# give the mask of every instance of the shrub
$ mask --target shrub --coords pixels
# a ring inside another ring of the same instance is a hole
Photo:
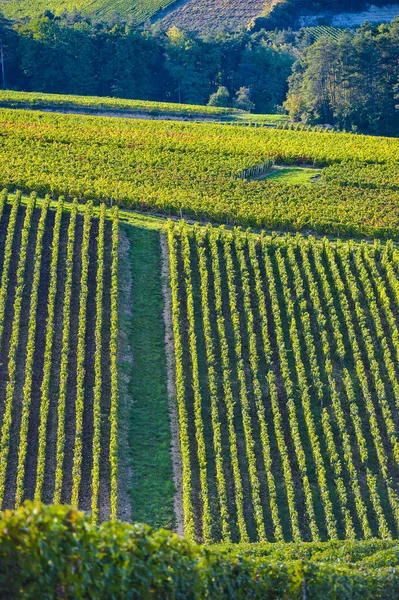
[[[378,541],[364,542],[343,542],[308,544],[275,544],[235,545],[208,548],[196,545],[164,530],[155,532],[145,525],[130,525],[120,522],[108,522],[98,526],[92,525],[90,517],[67,506],[46,506],[39,503],[28,502],[16,511],[6,511],[0,521],[0,597],[4,599],[19,598],[41,600],[56,598],[117,599],[123,598],[136,599],[246,599],[291,598],[356,599],[397,597],[399,590],[397,542]]]

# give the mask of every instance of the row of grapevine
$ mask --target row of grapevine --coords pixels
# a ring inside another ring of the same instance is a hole
[[[49,203],[49,197],[47,197],[43,204],[40,219],[38,224],[35,251],[34,268],[32,282],[32,292],[29,310],[28,335],[26,349],[26,357],[21,422],[19,437],[17,477],[16,482],[15,505],[17,508],[22,502],[24,491],[25,467],[25,463],[28,445],[28,433],[32,388],[34,361],[36,332],[37,324],[36,315],[39,297],[39,288],[42,256],[43,252],[42,245],[45,229]]]
[[[7,374],[0,382],[0,507],[19,507],[26,497],[59,503],[68,501],[78,506],[83,502],[82,489],[89,490],[94,522],[108,517],[116,518],[118,509],[118,389],[117,366],[118,333],[118,208],[109,214],[105,205],[101,205],[99,220],[93,217],[91,204],[86,205],[83,218],[79,213],[76,200],[68,213],[61,197],[55,211],[51,210],[48,196],[36,209],[36,195],[32,194],[25,207],[20,202],[20,194],[15,195],[9,205],[6,193],[0,196],[0,228],[6,237],[0,253],[1,278],[0,297],[0,356]],[[91,347],[87,327],[91,297],[95,298],[95,339]],[[110,381],[110,398],[104,395],[102,384],[104,374]],[[103,445],[109,453],[104,466],[100,460]],[[109,491],[108,499],[99,495],[100,484]],[[109,347],[102,343],[104,334],[110,337]],[[95,279],[89,277],[90,270],[96,270]],[[80,308],[74,312],[74,302]],[[85,442],[90,435],[90,446]]]
[[[0,505],[2,505],[4,496],[7,462],[10,444],[10,435],[13,413],[14,396],[17,364],[17,356],[20,328],[24,283],[24,279],[27,257],[28,245],[30,234],[32,216],[34,209],[37,195],[33,194],[30,199],[26,210],[22,230],[20,248],[13,305],[14,310],[11,335],[8,354],[8,378],[6,387],[4,412],[1,429],[0,458]]]
[[[397,451],[399,418],[398,388],[399,350],[398,326],[399,320],[398,254],[393,245],[373,245],[290,237],[278,238],[213,228],[192,228],[183,224],[170,224],[168,229],[182,458],[185,524],[191,538],[232,541],[352,539],[378,537],[389,539],[399,534],[398,510],[399,500]],[[216,472],[216,494],[211,492],[213,464]],[[195,413],[195,429],[186,419]],[[204,513],[211,527],[204,529]],[[195,493],[199,481],[201,494]],[[198,436],[199,431],[213,434]]]

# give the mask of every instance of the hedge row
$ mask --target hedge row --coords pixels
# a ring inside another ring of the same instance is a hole
[[[144,525],[130,525],[115,521],[96,526],[92,524],[90,517],[67,506],[45,506],[39,503],[28,502],[16,511],[5,511],[0,522],[0,595],[2,599],[16,598],[37,599],[63,598],[110,599],[118,598],[141,599],[153,598],[168,599],[266,599],[270,598],[303,599],[360,599],[396,598],[399,592],[398,542],[375,540],[363,542],[233,545],[206,548],[192,543],[164,530],[156,532]]]

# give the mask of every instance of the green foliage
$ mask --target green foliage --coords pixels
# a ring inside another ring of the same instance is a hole
[[[397,209],[399,190],[386,188],[392,164],[397,171],[399,141],[393,138],[380,138],[346,134],[274,130],[221,125],[209,123],[185,123],[130,120],[17,111],[2,109],[1,114],[0,185],[12,188],[97,201],[113,199],[122,207],[190,216],[223,222],[289,230],[314,230],[319,232],[397,238],[399,223]],[[253,180],[240,176],[271,160],[278,165],[313,165],[319,167],[331,165],[326,186],[322,181],[316,185],[293,185],[277,179]],[[370,186],[370,171],[374,179]]]
[[[48,507],[38,504],[28,503],[16,512],[5,512],[0,523],[0,591],[2,598],[49,599],[54,597],[54,591],[63,598],[120,598],[147,599],[154,598],[209,599],[282,598],[315,598],[356,600],[395,597],[398,593],[398,551],[396,542],[362,542],[319,544],[264,545],[205,548],[191,543],[163,530],[156,532],[145,526],[112,522],[97,526],[91,525],[90,518],[66,506]]]
[[[228,107],[230,104],[230,96],[227,88],[223,86],[219,86],[216,92],[211,95],[208,102],[208,106],[224,107]]]
[[[221,110],[199,108],[220,85],[226,86],[232,97],[241,86],[251,87],[257,112],[266,112],[283,103],[287,89],[287,80],[294,58],[292,50],[289,46],[272,46],[262,33],[253,36],[248,32],[203,39],[194,34],[172,27],[166,32],[136,29],[123,23],[113,24],[98,23],[82,17],[65,16],[61,19],[44,15],[36,19],[14,25],[0,21],[0,37],[6,41],[3,45],[5,60],[5,87],[45,93],[91,95],[143,99],[142,103],[116,100],[114,106],[109,98],[96,101],[97,109],[108,108],[162,114],[166,112],[195,116],[224,114]],[[70,110],[74,100],[63,98],[49,98],[48,102]],[[92,99],[76,99],[86,109],[96,110]],[[177,106],[166,107],[165,100],[173,101]],[[32,95],[30,99],[40,105],[40,98]],[[176,104],[191,103],[193,108],[181,107]],[[159,101],[148,105],[144,100]],[[76,46],[82,51],[76,53]]]
[[[234,100],[234,104],[236,108],[238,108],[249,111],[253,110],[255,106],[253,102],[251,102],[250,97],[250,89],[245,87],[241,87],[237,92]]]
[[[17,92],[3,89],[0,93],[0,106],[11,108],[35,108],[40,109],[49,108],[62,110],[66,109],[79,111],[79,109],[95,112],[99,111],[120,112],[123,117],[123,112],[128,113],[147,114],[153,116],[160,116],[165,115],[193,117],[199,116],[218,117],[240,115],[240,111],[231,108],[227,110],[217,106],[202,106],[148,101],[101,97],[52,94],[33,92]]]
[[[292,118],[312,124],[325,123],[336,125],[342,129],[385,134],[397,134],[399,130],[399,117],[395,105],[394,89],[399,77],[399,69],[397,65],[397,51],[399,36],[399,19],[395,19],[391,24],[378,27],[363,27],[354,35],[345,32],[336,39],[328,35],[320,37],[316,43],[305,49],[303,56],[295,63],[290,81],[290,88],[285,105]],[[375,65],[375,69],[369,70],[369,64]]]
[[[393,244],[344,243],[300,237],[255,236],[221,228],[191,228],[183,223],[169,225],[168,234],[172,268],[171,277],[176,352],[176,372],[183,376],[179,380],[181,430],[185,431],[182,443],[184,510],[189,519],[190,537],[198,540],[269,541],[329,540],[380,537],[384,539],[395,538],[399,529],[399,502],[391,476],[399,470],[399,454],[396,423],[399,405],[399,336],[397,332],[399,287],[395,279],[399,266],[399,253]],[[218,484],[212,494],[210,471],[214,460]],[[195,429],[187,426],[187,415],[193,415]],[[199,304],[191,299],[199,293]]]

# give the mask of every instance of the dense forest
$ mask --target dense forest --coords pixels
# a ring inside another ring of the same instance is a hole
[[[292,118],[311,124],[329,124],[349,130],[392,135],[399,132],[399,115],[396,108],[399,78],[399,18],[387,25],[364,25],[355,33],[344,33],[336,40],[323,37],[315,43],[303,30],[298,33],[290,31],[244,31],[202,38],[174,27],[165,32],[154,26],[138,29],[122,22],[107,23],[95,22],[78,14],[56,17],[48,11],[39,18],[16,24],[0,19],[0,38],[4,57],[3,88],[56,93],[106,96],[199,104],[231,105],[261,113],[288,111]]]

